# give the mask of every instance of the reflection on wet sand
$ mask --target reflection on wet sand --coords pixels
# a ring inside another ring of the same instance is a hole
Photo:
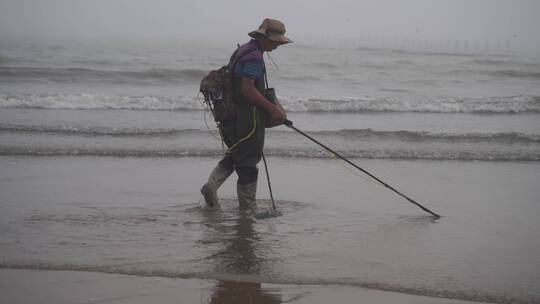
[[[271,293],[266,290],[263,290],[260,283],[248,283],[228,281],[220,281],[214,288],[214,290],[209,303],[216,304],[229,304],[250,303],[273,304],[282,303],[280,295]]]
[[[264,259],[257,255],[257,250],[263,250],[262,245],[253,226],[254,220],[248,211],[240,211],[228,219],[213,220],[207,224],[215,235],[209,236],[216,243],[220,243],[220,248],[208,257],[216,273],[234,276],[239,276],[238,280],[218,281],[209,300],[212,304],[252,303],[275,304],[282,303],[282,296],[261,287],[261,283],[251,282],[241,282],[240,276],[256,276],[269,266]]]

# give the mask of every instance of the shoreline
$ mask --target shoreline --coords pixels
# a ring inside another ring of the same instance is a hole
[[[0,292],[3,302],[15,304],[20,303],[117,303],[178,303],[179,298],[184,303],[252,303],[293,303],[297,304],[308,303],[328,303],[333,300],[342,303],[356,303],[360,301],[371,303],[402,303],[435,304],[486,303],[416,295],[351,286],[306,284],[283,284],[225,281],[211,279],[185,278],[171,278],[152,276],[142,276],[83,271],[61,270],[45,270],[0,268]],[[32,292],[23,292],[31,286]]]

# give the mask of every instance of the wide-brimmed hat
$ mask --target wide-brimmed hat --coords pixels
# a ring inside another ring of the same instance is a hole
[[[248,35],[253,38],[261,35],[273,41],[279,42],[283,44],[294,42],[284,35],[286,31],[285,26],[281,21],[273,19],[267,18],[263,20],[263,21],[257,30],[251,31]]]

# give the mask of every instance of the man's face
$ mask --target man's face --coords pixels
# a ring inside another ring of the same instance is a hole
[[[279,42],[278,42],[268,39],[264,39],[263,47],[264,51],[270,52],[274,50],[283,43]]]
[[[270,40],[271,42],[270,41],[271,46],[270,44],[271,49],[268,51],[271,51],[275,49],[282,44],[279,42],[274,41]]]

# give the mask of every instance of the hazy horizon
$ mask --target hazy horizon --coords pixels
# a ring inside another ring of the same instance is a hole
[[[143,0],[83,1],[54,0],[50,1],[15,1],[0,0],[0,37],[20,37],[32,39],[115,40],[173,40],[188,39],[224,41],[228,40],[241,41],[247,38],[247,32],[256,28],[264,17],[278,18],[286,24],[289,36],[295,41],[313,38],[365,39],[369,38],[450,41],[454,40],[511,43],[514,48],[540,48],[540,38],[535,32],[540,26],[536,13],[540,10],[540,2],[529,0],[512,1],[496,0],[453,1],[437,0],[397,1],[364,1],[338,0],[330,2],[316,2],[304,0],[294,1],[278,0],[262,7],[257,3],[245,0],[211,3],[204,1],[175,1],[169,0],[147,1]]]

